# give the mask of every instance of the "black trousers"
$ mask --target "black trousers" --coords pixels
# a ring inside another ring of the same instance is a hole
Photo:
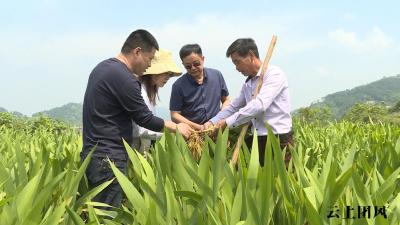
[[[285,160],[285,162],[287,168],[291,158],[290,148],[294,145],[294,139],[293,137],[294,131],[287,132],[289,133],[274,135],[279,138],[280,142],[280,146],[282,150],[286,147],[286,151]],[[267,136],[263,136],[258,136],[258,140],[259,160],[261,166],[265,165],[264,164],[265,150],[267,140]],[[253,138],[253,134],[245,139],[245,142],[251,152]]]
[[[115,176],[112,170],[106,157],[97,157],[93,156],[85,172],[91,189],[100,185],[101,184],[114,178]],[[93,201],[105,203],[112,206],[116,207],[120,207],[124,196],[124,193],[116,178],[113,182],[97,195],[93,199]],[[126,175],[127,173],[127,161],[121,160],[110,159],[119,170]]]

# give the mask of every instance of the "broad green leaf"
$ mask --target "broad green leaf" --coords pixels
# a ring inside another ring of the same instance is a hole
[[[47,225],[59,224],[60,221],[62,216],[64,215],[66,208],[66,201],[65,201],[54,210],[49,218],[43,223],[40,224]]]
[[[312,190],[313,189],[309,189],[309,188],[304,190],[306,195],[305,196],[305,203],[304,203],[306,208],[308,221],[310,225],[322,225],[323,223],[321,219],[321,215],[319,214],[317,210],[314,206],[315,202],[314,203],[312,202],[315,201],[315,197],[313,201],[313,195],[314,197],[315,195]],[[310,197],[311,199],[308,198]],[[324,213],[323,211],[322,213]]]
[[[230,224],[237,224],[240,220],[242,209],[242,184],[243,183],[239,182],[234,199],[231,213]]]
[[[25,216],[27,216],[26,212],[29,210],[33,203],[34,199],[37,194],[39,181],[42,174],[40,173],[31,179],[18,195],[15,203],[17,208],[17,214],[20,221],[23,221]]]
[[[258,139],[256,133],[256,131],[253,137],[253,142],[250,161],[248,168],[247,179],[247,188],[253,195],[254,196],[256,189],[257,184],[258,170],[260,166],[259,159]]]
[[[84,221],[83,221],[77,213],[70,208],[71,207],[66,206],[66,210],[67,212],[70,216],[75,225],[85,225]]]
[[[219,130],[215,151],[214,160],[212,167],[212,176],[213,180],[212,184],[212,195],[213,199],[212,206],[215,207],[219,190],[219,185],[222,178],[224,164],[227,163],[226,158],[226,152],[229,129],[225,129],[225,130],[222,134]]]
[[[114,173],[116,177],[126,196],[135,209],[136,209],[141,213],[145,215],[147,214],[147,209],[143,198],[139,192],[124,174],[111,162],[109,162],[112,170]]]
[[[107,181],[96,187],[95,187],[86,193],[76,201],[75,208],[76,209],[79,207],[83,206],[87,201],[91,201],[92,199],[93,198],[102,191],[114,181],[114,179]]]

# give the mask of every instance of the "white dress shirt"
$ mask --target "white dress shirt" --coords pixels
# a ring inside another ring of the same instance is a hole
[[[260,75],[261,69],[255,77],[247,80],[243,85],[239,96],[232,101],[225,109],[221,111],[214,117],[210,121],[214,124],[223,119],[226,119],[227,126],[232,128],[241,125],[250,121],[252,122],[252,130],[256,129],[258,136],[262,136],[267,135],[266,122],[270,125],[274,134],[282,134],[290,132],[292,128],[292,121],[290,113],[290,101],[288,83],[285,75],[279,67],[275,66],[269,66],[263,80],[262,86],[258,95],[253,100],[253,98]]]
[[[143,139],[157,140],[158,139],[162,136],[162,133],[158,132],[155,132],[139,126],[135,123],[133,123],[133,137],[139,137]],[[155,104],[154,106],[150,101],[146,90],[145,85],[142,84],[141,87],[141,93],[144,100],[150,111],[152,111],[153,115],[157,115],[156,114]]]

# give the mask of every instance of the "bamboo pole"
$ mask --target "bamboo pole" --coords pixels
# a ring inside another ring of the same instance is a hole
[[[277,36],[273,35],[266,55],[264,61],[262,65],[262,69],[260,75],[253,98],[254,99],[256,98],[261,88],[263,82],[264,76],[267,70],[272,54],[274,48],[277,40]],[[242,127],[239,137],[237,141],[231,161],[231,165],[236,165],[239,153],[240,148],[242,144],[242,142],[247,131],[249,126],[249,122]]]

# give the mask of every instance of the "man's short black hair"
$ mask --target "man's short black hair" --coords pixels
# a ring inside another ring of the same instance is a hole
[[[182,60],[187,56],[193,53],[197,54],[201,56],[202,56],[202,52],[201,47],[197,44],[189,44],[185,45],[181,48],[179,53],[181,61]]]
[[[157,50],[159,49],[159,46],[157,41],[153,35],[149,32],[145,30],[141,29],[132,32],[129,36],[125,42],[122,47],[121,52],[125,54],[129,53],[132,49],[134,49],[138,47],[142,48],[144,51],[149,52],[154,48]]]
[[[257,58],[259,58],[259,55],[257,46],[254,40],[250,38],[241,38],[236,40],[229,46],[228,50],[227,48],[226,56],[229,57],[234,53],[236,52],[239,56],[243,57],[247,55],[248,54],[250,50],[254,53]]]

